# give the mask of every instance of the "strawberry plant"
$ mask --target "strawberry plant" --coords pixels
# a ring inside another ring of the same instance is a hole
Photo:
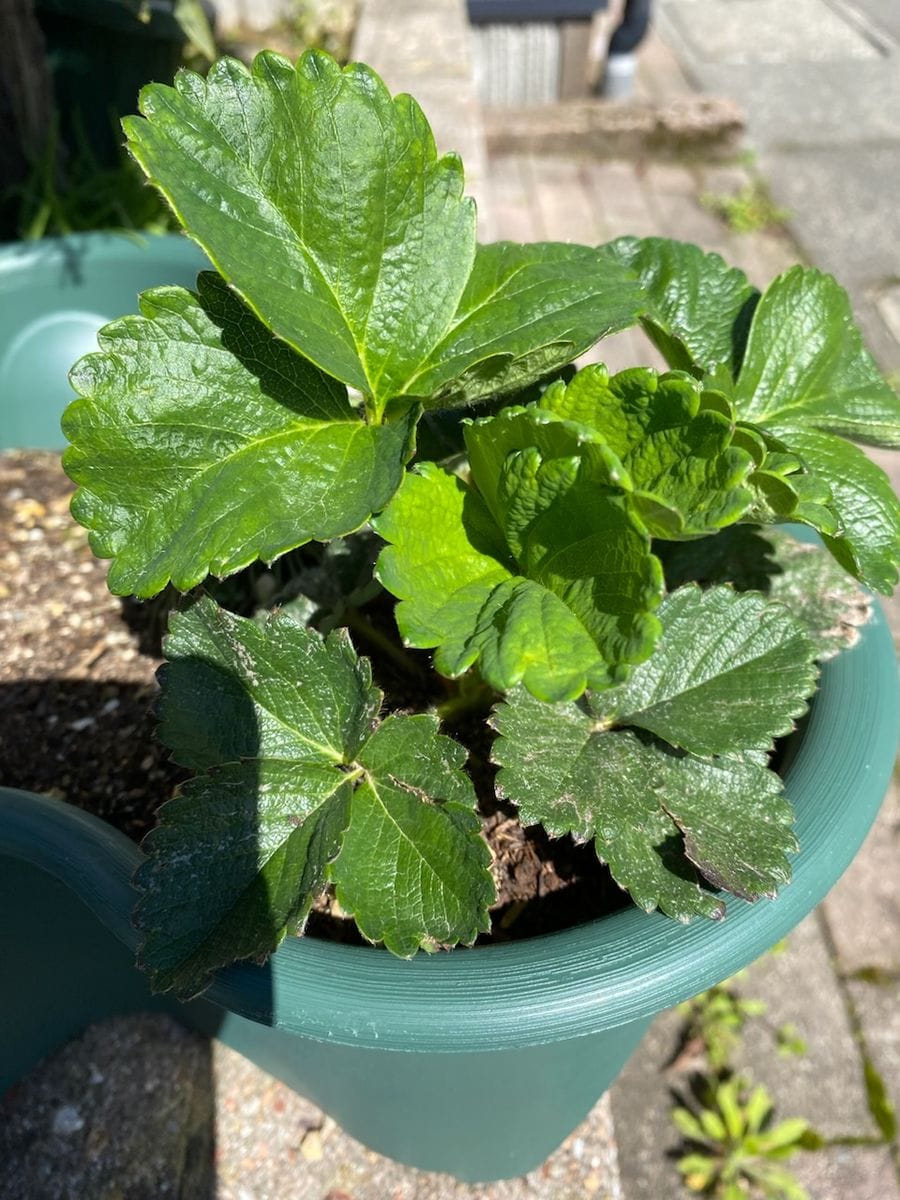
[[[140,313],[111,323],[71,375],[77,395],[64,417],[66,470],[78,486],[73,505],[118,594],[150,598],[171,584],[191,597],[172,620],[161,683],[160,738],[195,776],[163,809],[137,877],[143,961],[157,987],[195,994],[224,963],[266,957],[330,893],[367,939],[401,956],[472,941],[488,927],[495,889],[469,761],[448,714],[469,713],[472,756],[498,764],[497,789],[527,823],[592,845],[636,904],[682,919],[723,916],[727,897],[770,897],[790,876],[792,810],[768,754],[807,708],[820,658],[851,638],[867,607],[853,579],[887,593],[897,578],[900,509],[886,477],[850,440],[900,445],[900,405],[862,345],[845,294],[830,277],[797,266],[761,294],[717,256],[666,239],[622,239],[607,246],[479,244],[458,158],[438,155],[425,116],[409,96],[392,97],[371,70],[310,51],[296,64],[264,52],[249,70],[231,59],[143,90],[140,116],[124,122],[130,151],[213,266],[191,290],[158,287],[140,297]],[[218,579],[292,555],[301,561],[273,616],[235,615],[217,602]],[[640,322],[672,369],[570,367],[603,336]],[[359,654],[349,632],[410,681],[409,701],[387,712],[369,660]],[[772,528],[798,522],[817,530],[831,557]]]

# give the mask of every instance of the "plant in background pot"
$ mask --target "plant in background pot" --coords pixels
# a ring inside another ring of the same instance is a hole
[[[897,578],[900,507],[884,474],[844,438],[900,445],[900,405],[863,348],[844,293],[831,278],[797,266],[760,294],[717,256],[666,239],[622,239],[607,246],[478,244],[458,159],[437,156],[427,121],[409,96],[391,97],[371,70],[310,51],[297,65],[263,52],[249,70],[231,60],[143,91],[140,117],[125,122],[131,152],[215,266],[196,285],[146,291],[139,315],[113,322],[73,372],[64,466],[78,487],[73,505],[118,594],[152,598],[169,584],[190,595],[170,623],[160,705],[160,737],[196,776],[163,809],[136,875],[139,959],[158,989],[214,1001],[296,1035],[296,1051],[254,1040],[253,1057],[303,1088],[368,1143],[413,1163],[479,1179],[520,1172],[541,1161],[611,1081],[655,1012],[725,977],[780,937],[820,898],[848,863],[877,809],[893,756],[895,679],[879,624],[855,580],[888,594]],[[523,824],[588,844],[635,905],[547,937],[424,957],[487,933],[497,888],[478,804],[511,805]],[[274,615],[239,616],[217,603],[213,581],[300,549]],[[640,321],[671,371],[569,366],[604,335]],[[308,937],[277,947],[327,905],[390,953]],[[772,747],[806,713],[821,660],[860,640],[830,663],[806,728],[773,770]],[[773,529],[785,522],[816,529],[830,554]],[[861,700],[852,719],[838,699],[841,678]]]

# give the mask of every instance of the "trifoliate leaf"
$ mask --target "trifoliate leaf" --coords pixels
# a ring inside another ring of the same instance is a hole
[[[499,531],[479,495],[455,477],[428,463],[407,475],[392,503],[376,520],[376,529],[389,544],[378,558],[377,573],[382,584],[400,600],[395,613],[401,634],[411,646],[436,649],[434,666],[442,674],[455,678],[477,662],[484,679],[501,690],[520,682],[546,700],[579,694],[589,684],[599,688],[609,684],[609,667],[584,626],[563,601],[543,586],[518,575]]]
[[[749,506],[752,496],[744,484],[754,464],[750,453],[732,445],[733,420],[707,402],[715,399],[690,377],[676,372],[660,375],[648,368],[629,369],[610,378],[606,368],[599,364],[579,371],[569,384],[551,384],[539,402],[539,407],[596,430],[627,470],[635,491],[634,502],[651,534],[664,538],[695,537],[737,521]]]
[[[577,702],[546,706],[519,688],[497,707],[494,720],[499,734],[492,756],[499,765],[498,790],[516,804],[523,824],[541,823],[554,837],[567,833],[593,842],[598,855],[637,904],[649,911],[655,907],[685,922],[697,914],[720,918],[724,911],[723,902],[699,887],[695,866],[713,884],[748,898],[770,893],[790,876],[785,854],[797,847],[789,828],[792,812],[781,795],[779,778],[752,757],[705,760],[677,752],[648,735],[630,729],[610,730],[594,696],[588,693]]]
[[[887,475],[861,450],[840,438],[806,426],[779,427],[779,436],[796,452],[810,472],[828,485],[831,495],[829,505],[840,521],[840,533],[834,536],[824,535],[824,541],[840,564],[868,586],[889,596],[897,581],[900,562],[900,505]]]
[[[420,946],[470,941],[487,925],[487,909],[493,898],[489,850],[480,837],[474,790],[460,769],[465,751],[438,731],[433,718],[397,717],[375,726],[381,695],[372,685],[368,661],[357,657],[343,629],[323,637],[278,614],[263,627],[220,609],[204,598],[186,612],[174,615],[162,680],[161,735],[178,761],[202,771],[162,812],[162,823],[146,840],[149,856],[135,878],[142,895],[136,917],[144,936],[141,957],[159,989],[190,996],[203,988],[216,968],[242,957],[265,958],[288,932],[300,929],[316,897],[334,877],[352,916],[358,900],[362,932],[406,956]]]
[[[214,65],[206,79],[181,71],[172,87],[152,83],[140,93],[143,118],[128,118],[124,124],[132,153],[224,276],[272,331],[327,372],[363,393],[376,420],[394,397],[440,393],[442,405],[510,391],[547,374],[608,332],[634,322],[643,302],[634,277],[600,251],[557,244],[476,248],[474,203],[463,195],[463,169],[456,155],[438,157],[430,127],[419,107],[407,94],[392,98],[377,74],[359,63],[342,69],[328,54],[308,50],[296,65],[267,50],[248,68],[227,57]]]
[[[644,238],[624,237],[610,244],[607,249],[637,273],[648,299],[647,314],[641,319],[644,329],[671,367],[704,375],[718,375],[721,367],[730,375],[736,375],[741,362],[750,319],[758,294],[740,270],[729,267],[718,254],[704,252],[696,245],[657,237]]]
[[[565,366],[604,336],[634,323],[644,302],[640,287],[620,265],[601,251],[574,244],[518,244],[506,242],[478,246],[473,270],[450,328],[406,388],[413,395],[421,395],[426,408],[470,404],[483,398],[513,393]]]
[[[726,587],[700,588],[684,587],[666,597],[657,613],[664,629],[654,654],[635,668],[625,683],[596,700],[597,711],[610,726],[636,726],[650,731],[673,746],[701,755],[722,755],[770,748],[774,738],[791,731],[794,719],[802,715],[815,684],[814,648],[802,625],[782,606],[770,603],[755,593],[737,593]]]
[[[862,342],[846,292],[829,276],[797,265],[771,283],[755,311],[744,360],[735,391],[735,403],[741,418],[781,435],[785,427],[801,427],[836,434],[877,445],[900,446],[900,398],[886,382]]]
[[[538,696],[551,701],[579,694],[587,686],[602,688],[623,675],[625,666],[649,655],[659,626],[652,614],[661,594],[661,573],[645,529],[630,507],[627,474],[596,433],[536,408],[509,410],[466,427],[472,476],[478,490],[426,463],[411,475],[375,525],[389,544],[378,560],[379,580],[398,598],[397,621],[405,640],[421,648],[437,647],[435,666],[453,677],[477,662],[485,681],[503,691],[521,681]]]
[[[62,428],[72,444],[63,458],[67,472],[80,487],[73,502],[73,515],[91,531],[92,546],[99,556],[112,559],[108,586],[117,594],[156,595],[169,581],[186,591],[209,574],[229,575],[258,558],[270,560],[311,539],[325,540],[360,527],[395,491],[411,451],[415,413],[381,426],[366,425],[350,405],[344,387],[325,376],[272,335],[214,273],[200,276],[197,295],[178,287],[156,289],[141,296],[141,315],[115,321],[99,332],[100,351],[83,357],[72,373],[72,384],[81,395],[66,410]]]

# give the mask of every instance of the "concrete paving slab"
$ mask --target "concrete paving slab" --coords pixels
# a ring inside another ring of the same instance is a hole
[[[696,55],[704,61],[732,65],[773,62],[826,62],[877,57],[879,52],[854,22],[849,21],[824,0],[794,0],[788,5],[781,0],[668,0],[667,11]]]
[[[766,1002],[766,1017],[746,1022],[736,1065],[769,1088],[777,1103],[779,1115],[804,1117],[823,1137],[876,1136],[878,1131],[869,1112],[860,1058],[851,1022],[835,978],[828,947],[816,914],[812,914],[789,936],[785,950],[763,956],[741,978],[737,988],[742,995]],[[790,1023],[807,1045],[804,1055],[779,1056],[776,1031]]]
[[[900,968],[900,890],[897,866],[900,856],[900,789],[895,778],[876,821],[857,857],[824,902],[823,908],[832,940],[837,951],[839,968],[847,975],[870,967],[891,971]]]
[[[852,0],[852,8],[867,28],[870,34],[889,42],[900,43],[900,6],[893,0]]]
[[[880,294],[888,284],[900,278],[900,246],[896,218],[885,209],[885,196],[900,194],[900,143],[896,146],[863,146],[852,149],[811,149],[787,153],[771,151],[760,154],[759,167],[776,202],[790,210],[792,229],[809,261],[836,275],[846,287],[871,295]]]
[[[900,1196],[889,1148],[885,1146],[856,1147],[834,1147],[810,1153],[799,1153],[790,1160],[788,1166],[797,1179],[807,1190],[812,1200],[895,1200]]]
[[[821,64],[800,62],[733,66],[695,61],[690,72],[700,88],[712,95],[726,95],[739,104],[745,113],[749,141],[757,149],[842,146],[851,149],[861,143],[874,145],[900,137],[900,117],[896,105],[900,89],[897,56],[860,62]]]

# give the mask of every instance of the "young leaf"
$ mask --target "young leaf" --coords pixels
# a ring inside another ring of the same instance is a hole
[[[368,661],[357,658],[344,630],[323,637],[280,615],[262,626],[224,611],[203,598],[188,611],[174,616],[162,678],[161,737],[178,761],[202,771],[162,812],[162,824],[147,837],[148,858],[135,877],[142,894],[135,917],[143,935],[141,959],[158,989],[190,996],[205,987],[216,968],[243,957],[265,958],[288,932],[301,929],[314,900],[334,877],[347,907],[365,934],[406,957],[419,948],[472,940],[488,923],[487,909],[493,898],[489,850],[481,838],[473,788],[461,770],[464,750],[439,732],[432,717],[393,717],[373,729],[382,696],[372,685]]]
[[[607,255],[584,247],[550,244],[523,247],[505,243],[476,250],[474,203],[463,195],[463,171],[455,155],[438,158],[431,130],[418,105],[406,94],[393,98],[375,73],[359,63],[342,69],[325,53],[308,50],[295,66],[273,52],[260,53],[249,70],[231,58],[216,63],[206,79],[181,71],[172,87],[152,83],[141,94],[142,117],[124,122],[132,153],[224,276],[271,330],[327,372],[364,393],[377,419],[393,397],[439,395],[442,405],[515,390],[564,364],[606,333],[634,322],[644,300],[635,278]]]
[[[630,507],[628,475],[597,434],[534,408],[511,409],[466,427],[472,474],[480,492],[427,464],[408,476],[396,497],[376,522],[377,531],[390,543],[379,558],[378,577],[401,601],[396,614],[401,633],[413,646],[439,648],[434,661],[440,672],[457,676],[477,661],[484,680],[502,691],[522,682],[535,694],[549,701],[577,696],[587,686],[603,688],[651,651],[659,627],[652,614],[661,594],[661,571],[650,552],[647,531]]]
[[[599,714],[609,724],[635,726],[648,730],[672,745],[698,755],[723,755],[749,750],[769,750],[774,738],[790,731],[794,720],[806,711],[806,699],[815,687],[814,648],[804,628],[786,609],[754,593],[736,593],[726,586],[704,590],[687,586],[667,596],[657,612],[664,629],[654,655],[633,669],[628,681],[598,700]]]
[[[753,317],[746,353],[735,391],[735,404],[742,418],[779,434],[785,428],[801,427],[827,433],[838,434],[875,445],[900,446],[900,398],[882,377],[855,324],[848,296],[832,277],[797,265],[775,280],[763,295]]]
[[[634,501],[651,535],[672,539],[702,535],[737,521],[747,509],[753,496],[744,484],[755,463],[748,451],[732,446],[733,421],[705,403],[711,399],[692,378],[679,373],[658,374],[649,368],[634,368],[610,377],[605,367],[599,364],[579,371],[569,384],[552,383],[539,402],[539,407],[596,430],[627,470],[635,490]]]
[[[609,667],[584,626],[562,600],[547,589],[514,573],[515,569],[501,535],[477,493],[431,463],[408,474],[395,498],[374,525],[389,544],[378,557],[377,574],[382,584],[400,600],[395,612],[399,629],[408,643],[419,648],[436,648],[435,668],[451,678],[462,674],[477,661],[484,679],[502,690],[522,680],[529,689],[548,699],[577,695],[589,684],[598,688],[609,684]]]
[[[741,271],[727,266],[718,254],[704,252],[695,245],[658,237],[643,238],[625,237],[610,243],[607,249],[637,274],[648,298],[648,310],[642,321],[643,327],[671,367],[701,375],[718,375],[721,367],[731,375],[736,375],[740,365],[750,319],[758,294]]]
[[[72,373],[72,383],[81,396],[66,411],[62,428],[72,444],[63,458],[67,472],[80,487],[73,502],[73,515],[91,531],[92,546],[99,556],[113,559],[108,584],[115,593],[153,596],[170,582],[187,591],[211,572],[224,577],[258,558],[270,560],[311,539],[325,540],[360,527],[395,491],[412,448],[414,412],[383,426],[366,425],[349,404],[345,388],[323,374],[272,335],[213,272],[199,277],[197,295],[178,287],[153,289],[141,297],[141,314],[108,324],[99,334],[100,351],[83,357]]]

